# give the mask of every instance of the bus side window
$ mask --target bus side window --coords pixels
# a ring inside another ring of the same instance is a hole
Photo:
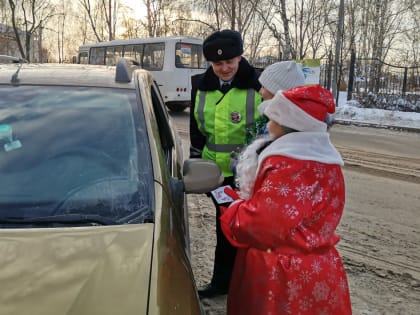
[[[141,64],[142,64],[143,54],[144,45],[143,44],[133,45],[133,58],[138,62]]]
[[[206,66],[202,64],[205,59],[202,52],[202,46],[197,44],[183,43],[177,43],[176,46],[176,52],[175,50],[176,56],[180,57],[182,63],[182,67],[196,69],[206,69]],[[177,59],[175,59],[175,66],[179,68],[180,67],[177,62]]]
[[[202,46],[200,45],[192,45],[191,52],[192,59],[191,62],[191,67],[193,68],[200,69],[207,68],[206,60],[205,59],[202,50]]]
[[[146,59],[150,61],[150,70],[154,71],[161,70],[162,70],[163,66],[164,54],[165,44],[163,43],[149,43],[144,45],[144,60],[147,60]],[[146,69],[145,65],[144,68]]]
[[[83,52],[79,53],[79,59],[78,63],[81,64],[88,64],[89,62],[88,57],[88,53],[86,52]]]
[[[181,58],[177,53],[175,56],[175,66],[178,68],[184,68],[184,64],[182,63]]]
[[[142,64],[142,68],[147,70],[151,70],[152,66],[151,67],[151,62],[149,57],[144,57],[143,60]]]
[[[92,47],[91,49],[90,62],[91,64],[100,65],[104,65],[105,61],[105,48],[103,47]]]
[[[123,57],[124,57],[136,60],[139,62],[141,61],[135,58],[135,52],[133,52],[133,45],[125,45],[123,49],[123,54],[122,52]]]

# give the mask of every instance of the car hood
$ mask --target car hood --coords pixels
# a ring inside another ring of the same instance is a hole
[[[0,229],[0,314],[6,314],[78,315],[87,314],[146,314],[151,262],[153,231],[153,224],[133,225],[79,228],[19,229]]]

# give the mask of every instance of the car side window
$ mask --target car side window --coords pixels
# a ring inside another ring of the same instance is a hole
[[[152,99],[153,107],[159,130],[159,134],[164,153],[166,163],[170,168],[172,164],[172,151],[174,147],[174,140],[170,126],[168,122],[169,115],[166,109],[162,98],[158,89],[155,85],[152,85],[151,90]]]

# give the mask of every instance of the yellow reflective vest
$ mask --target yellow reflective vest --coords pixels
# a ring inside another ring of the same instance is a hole
[[[231,151],[239,151],[243,146],[247,137],[247,130],[253,128],[256,120],[260,115],[257,109],[261,101],[261,97],[258,92],[253,89],[238,89],[234,87],[225,94],[218,90],[208,91],[197,91],[194,110],[194,114],[199,130],[206,138],[206,143],[202,152],[202,158],[215,161],[221,169],[225,177],[233,176],[232,170],[229,168]]]

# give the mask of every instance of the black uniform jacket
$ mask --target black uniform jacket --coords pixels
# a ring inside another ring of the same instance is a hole
[[[190,158],[201,158],[201,152],[206,142],[206,137],[199,131],[194,115],[195,100],[196,98],[197,90],[204,91],[209,91],[220,90],[220,81],[213,71],[211,65],[204,73],[192,76],[191,78],[192,86],[191,93],[190,116],[190,140],[191,144],[190,149]],[[246,89],[254,89],[258,92],[261,87],[261,85],[258,80],[260,72],[250,65],[246,59],[242,56],[238,70],[231,84],[231,88]]]

